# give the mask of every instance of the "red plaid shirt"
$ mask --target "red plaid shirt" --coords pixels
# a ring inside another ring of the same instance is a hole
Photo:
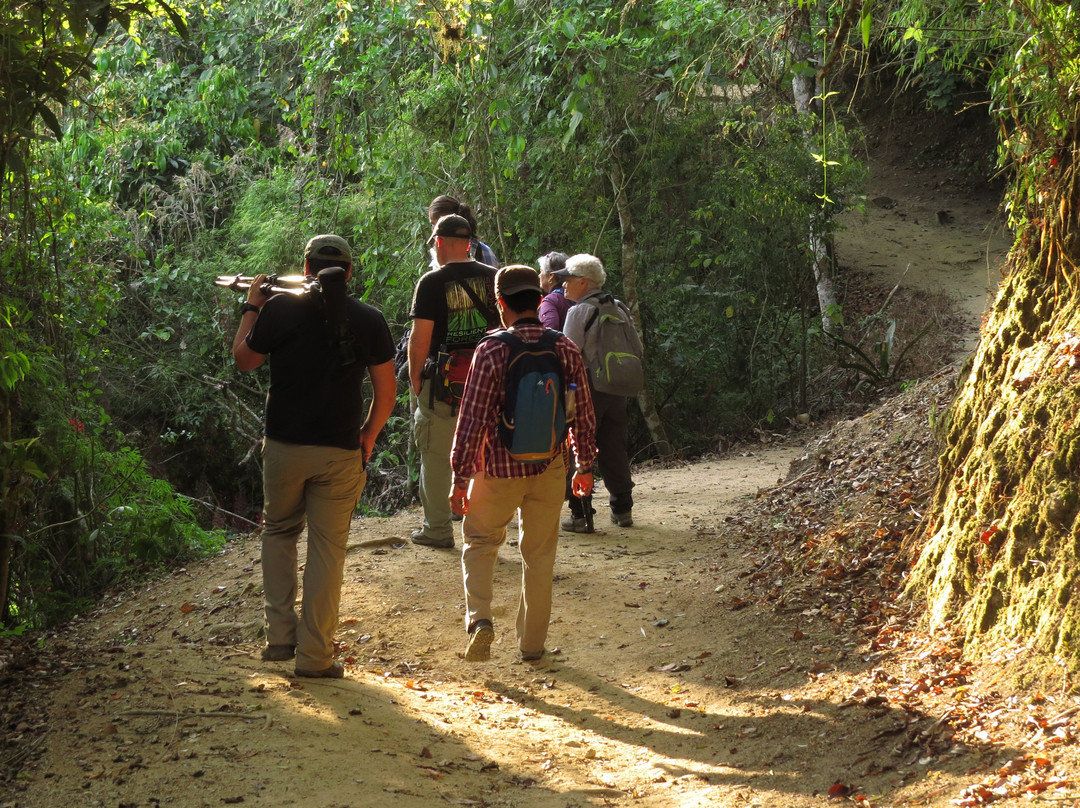
[[[498,436],[497,424],[505,405],[504,377],[511,347],[498,340],[485,340],[475,351],[460,406],[451,457],[455,485],[462,487],[482,468],[489,476],[500,478],[522,478],[542,474],[551,462],[522,463],[513,459]],[[575,416],[570,425],[569,439],[563,444],[563,457],[568,461],[572,451],[578,468],[591,469],[596,452],[595,439],[596,423],[587,374],[578,348],[566,336],[560,336],[554,347],[563,365],[566,384],[576,383]],[[536,319],[520,319],[511,329],[526,342],[538,341],[545,328]]]

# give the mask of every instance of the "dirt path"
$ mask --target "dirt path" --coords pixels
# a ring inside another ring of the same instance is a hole
[[[790,704],[752,692],[758,687],[800,682],[802,665],[773,641],[762,647],[758,615],[718,607],[735,583],[740,547],[720,538],[724,518],[743,500],[782,477],[799,447],[779,447],[682,468],[639,473],[637,525],[627,530],[607,526],[592,536],[567,535],[560,546],[550,658],[539,664],[521,664],[513,648],[512,625],[520,567],[514,547],[506,547],[497,574],[497,643],[490,663],[462,662],[461,577],[457,553],[382,541],[407,535],[418,514],[357,521],[347,567],[340,656],[348,662],[348,679],[335,683],[293,679],[290,665],[258,661],[259,575],[255,540],[233,546],[224,556],[117,599],[52,640],[70,648],[71,673],[43,688],[41,711],[49,716],[46,753],[27,771],[12,805],[215,805],[244,802],[266,805],[365,806],[381,800],[400,807],[432,804],[539,806],[601,803],[633,796],[642,805],[725,805],[763,780],[801,804],[832,783],[797,772],[811,763],[818,737],[828,723],[799,699]]]
[[[950,187],[958,181],[931,171],[929,176],[916,176],[878,159],[870,165],[876,172],[865,213],[848,213],[841,219],[846,229],[837,236],[837,259],[846,265],[862,267],[876,276],[887,288],[897,285],[946,296],[954,302],[963,320],[958,351],[967,354],[975,349],[982,317],[993,300],[1001,279],[1001,269],[1011,241],[996,212],[996,200],[985,193],[970,194],[968,185]]]
[[[902,107],[888,106],[876,111],[867,122],[870,180],[864,211],[844,213],[836,243],[837,261],[843,266],[867,270],[886,288],[898,286],[943,295],[953,301],[962,319],[957,330],[959,356],[976,348],[981,320],[999,287],[1003,262],[1012,241],[998,209],[1004,186],[988,184],[985,157],[973,159],[980,168],[964,164],[965,148],[990,153],[989,130],[973,137],[970,120],[944,118],[930,131],[909,119]]]
[[[503,551],[496,578],[497,638],[490,663],[465,664],[461,574],[457,552],[417,548],[404,540],[419,518],[417,511],[354,523],[338,641],[348,678],[334,682],[295,679],[291,664],[259,662],[260,580],[257,540],[238,541],[221,556],[126,594],[43,640],[50,654],[37,666],[6,677],[1,715],[12,738],[2,760],[22,773],[0,791],[0,808],[260,805],[332,808],[463,806],[557,807],[614,805],[734,808],[819,806],[831,796],[867,806],[951,805],[965,786],[1020,753],[1011,743],[942,742],[935,713],[876,693],[932,652],[900,649],[885,653],[872,634],[838,629],[826,603],[767,604],[750,594],[760,548],[744,534],[742,513],[761,490],[777,486],[806,445],[774,443],[677,468],[638,469],[634,528],[564,536],[559,552],[549,656],[536,665],[519,662],[511,640],[520,567],[513,541]],[[907,283],[941,282],[978,313],[996,277],[990,265],[1002,246],[985,235],[986,208],[918,175],[888,170],[875,176],[870,195],[883,200],[850,224],[838,247],[843,261],[865,260],[893,284],[911,262]],[[927,699],[944,687],[921,679]],[[914,428],[925,431],[925,415],[913,413]],[[898,420],[892,412],[880,419],[890,429]]]
[[[260,663],[257,633],[261,607],[257,541],[241,541],[221,556],[116,599],[48,639],[53,667],[24,673],[3,711],[30,710],[14,752],[27,756],[21,776],[0,795],[2,808],[262,805],[334,808],[461,806],[555,807],[617,805],[672,807],[820,806],[831,791],[867,806],[950,805],[976,772],[1016,757],[1017,747],[943,740],[936,728],[961,691],[951,687],[932,710],[921,696],[884,697],[880,685],[926,694],[925,674],[903,674],[932,650],[905,648],[886,653],[856,625],[840,630],[826,601],[767,603],[747,591],[761,554],[740,515],[762,487],[774,487],[803,446],[764,446],[760,450],[678,468],[641,471],[635,527],[565,537],[560,546],[549,657],[537,664],[521,663],[513,646],[512,624],[520,566],[512,545],[503,552],[497,572],[497,640],[490,663],[465,663],[458,554],[416,547],[403,541],[418,513],[356,522],[347,563],[339,655],[347,664],[348,678],[334,682],[296,679],[289,663]],[[892,431],[898,416],[881,418]]]

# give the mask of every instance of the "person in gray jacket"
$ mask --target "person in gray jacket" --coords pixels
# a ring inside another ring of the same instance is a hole
[[[632,527],[633,487],[628,450],[628,397],[599,392],[593,388],[591,392],[596,416],[597,465],[609,496],[612,523],[620,527]],[[564,294],[575,303],[567,313],[563,331],[582,351],[588,368],[598,352],[594,342],[597,329],[586,331],[586,326],[597,305],[590,302],[601,296],[606,274],[602,263],[597,257],[587,254],[576,254],[567,260],[564,268],[554,274],[564,279]],[[562,521],[562,529],[572,532],[587,532],[588,528],[584,505],[578,497],[568,497],[571,515]]]

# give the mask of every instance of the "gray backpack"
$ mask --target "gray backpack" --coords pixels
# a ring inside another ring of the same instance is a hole
[[[595,347],[595,354],[585,358],[594,390],[614,395],[633,397],[641,393],[644,388],[643,349],[628,308],[609,294],[605,294],[587,302],[595,308],[585,325],[585,333],[591,328],[597,328],[595,339],[587,342]]]

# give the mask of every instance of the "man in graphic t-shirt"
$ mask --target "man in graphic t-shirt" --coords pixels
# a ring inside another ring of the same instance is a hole
[[[413,422],[414,437],[421,456],[419,487],[424,513],[423,525],[410,536],[415,544],[441,548],[453,548],[454,530],[448,498],[452,479],[450,455],[458,407],[473,349],[490,328],[498,324],[494,285],[495,269],[470,259],[471,240],[474,234],[467,218],[448,214],[437,221],[432,232],[439,267],[424,274],[415,287],[410,315],[413,319],[408,349],[410,388],[416,400]]]

